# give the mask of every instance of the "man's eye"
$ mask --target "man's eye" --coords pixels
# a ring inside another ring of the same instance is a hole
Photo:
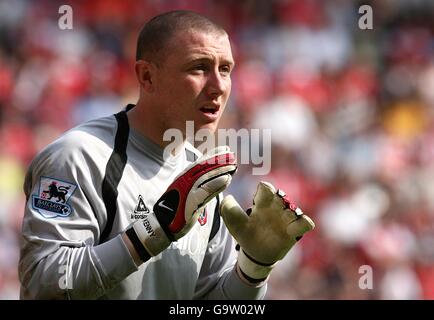
[[[192,69],[192,70],[196,70],[205,71],[207,70],[207,66],[204,64],[197,64],[199,65],[195,65]]]
[[[220,72],[227,74],[229,74],[231,72],[231,68],[228,66],[224,66],[220,67]]]

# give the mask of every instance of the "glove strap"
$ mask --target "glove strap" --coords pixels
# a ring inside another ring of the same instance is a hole
[[[241,249],[238,255],[238,264],[242,277],[246,280],[251,284],[257,284],[266,281],[270,273],[277,263],[277,262],[270,265],[264,264],[254,260],[253,258],[248,255]]]
[[[142,262],[145,262],[151,258],[151,256],[147,250],[145,248],[138,237],[132,226],[131,228],[126,231],[126,234],[130,240],[139,256]]]
[[[147,255],[154,256],[158,255],[161,251],[165,250],[171,243],[163,230],[158,222],[158,221],[153,213],[149,213],[143,220],[137,221],[133,224],[131,228],[127,230],[126,234],[129,237],[137,252],[143,261],[146,261]],[[143,252],[144,249],[146,253]]]

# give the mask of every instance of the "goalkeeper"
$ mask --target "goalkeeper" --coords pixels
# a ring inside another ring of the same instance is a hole
[[[186,120],[194,120],[195,128],[215,131],[228,99],[231,88],[231,74],[234,64],[228,35],[223,29],[203,16],[187,11],[174,11],[157,16],[144,25],[138,38],[135,70],[140,89],[139,100],[115,115],[93,120],[70,130],[39,153],[32,162],[25,178],[24,189],[27,200],[22,230],[23,236],[19,266],[22,299],[261,299],[265,296],[267,279],[274,266],[303,234],[314,227],[313,222],[288,200],[283,192],[262,181],[254,196],[253,207],[244,211],[231,196],[222,199],[221,192],[227,188],[237,168],[235,157],[228,147],[219,147],[203,155],[184,139],[170,152],[163,152],[169,144],[162,139],[165,130],[172,128],[184,130]]]

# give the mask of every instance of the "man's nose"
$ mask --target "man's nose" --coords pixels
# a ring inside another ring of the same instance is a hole
[[[220,96],[225,92],[227,84],[218,71],[214,71],[214,72],[209,73],[209,75],[207,83],[207,93],[214,98]]]

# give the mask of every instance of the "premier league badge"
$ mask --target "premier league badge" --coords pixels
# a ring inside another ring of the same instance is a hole
[[[65,181],[47,177],[40,177],[39,190],[37,195],[32,195],[32,207],[36,210],[45,218],[66,217],[72,213],[72,209],[68,202],[69,199],[72,195],[77,187],[76,185]]]

